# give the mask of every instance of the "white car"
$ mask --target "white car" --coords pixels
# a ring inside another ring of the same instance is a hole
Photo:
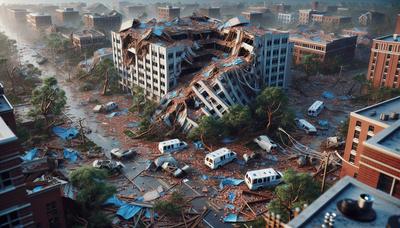
[[[277,149],[277,144],[267,136],[265,135],[261,135],[254,139],[254,142],[258,144],[260,147],[268,152],[270,152]]]
[[[132,158],[135,154],[136,156],[136,150],[132,149],[123,150],[119,148],[115,148],[110,151],[111,156],[118,159],[125,159]]]
[[[95,160],[92,165],[94,168],[105,169],[106,169],[113,172],[115,171],[120,172],[125,166],[123,163],[115,161],[109,160]]]
[[[298,127],[299,128],[303,130],[308,134],[316,134],[317,132],[317,130],[314,125],[313,125],[304,119],[302,119],[296,118],[295,120],[296,124]]]

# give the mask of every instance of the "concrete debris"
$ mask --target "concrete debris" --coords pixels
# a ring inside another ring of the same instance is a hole
[[[143,201],[145,202],[152,201],[159,198],[162,194],[163,194],[164,190],[162,186],[158,186],[157,189],[147,192],[141,197],[143,197]]]

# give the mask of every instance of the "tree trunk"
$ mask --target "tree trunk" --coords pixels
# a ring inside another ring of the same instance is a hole
[[[102,94],[103,96],[106,95],[108,87],[109,82],[109,78],[108,71],[106,71],[106,78],[105,78],[103,90]]]

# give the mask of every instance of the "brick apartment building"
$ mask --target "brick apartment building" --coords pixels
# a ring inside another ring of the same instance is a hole
[[[33,29],[38,30],[47,28],[51,26],[52,24],[52,20],[51,15],[47,14],[35,13],[31,13],[26,16],[26,17],[28,24],[30,24],[31,25]]]
[[[400,97],[397,97],[350,113],[350,117],[345,150],[343,158],[349,163],[343,163],[341,173],[341,177],[348,175],[356,178],[360,181],[370,186],[383,191],[397,198],[400,198],[400,122],[399,118],[400,108]]]
[[[55,15],[56,20],[60,25],[67,26],[75,26],[79,25],[81,19],[79,13],[79,11],[75,10],[72,8],[65,8],[63,9],[57,9]]]
[[[340,58],[344,60],[350,60],[354,57],[356,46],[357,40],[357,36],[343,37],[339,37],[333,36],[329,34],[325,34],[322,32],[317,33],[298,33],[290,35],[290,42],[294,43],[294,48],[293,52],[294,58],[294,63],[298,64],[302,63],[305,55],[314,55],[318,56],[318,61],[326,63],[336,58]]]
[[[88,30],[85,30],[72,33],[71,38],[73,46],[79,49],[98,48],[105,46],[107,42],[106,36],[102,33],[96,30],[92,29]]]
[[[199,13],[200,15],[204,15],[212,18],[219,18],[221,17],[220,8],[218,7],[208,7],[206,8],[201,8],[199,9]]]
[[[244,11],[246,12],[242,12],[242,15],[249,21],[251,25],[255,26],[261,24],[263,21],[263,13],[254,11]]]
[[[13,8],[15,9],[7,9],[8,16],[12,19],[12,21],[19,23],[26,22],[26,16],[29,12],[25,9],[17,9]]]
[[[318,23],[318,24],[334,26],[343,26],[351,23],[352,19],[351,17],[347,16],[331,15],[326,12],[320,12],[313,9],[301,9],[303,10],[299,10],[299,23],[302,24]]]
[[[0,93],[1,97],[0,102],[0,203],[0,227],[50,227],[65,228],[65,219],[62,200],[61,185],[66,183],[58,179],[49,181],[33,181],[26,177],[23,171],[23,163],[21,157],[23,150],[18,139],[15,134],[15,118],[13,112],[13,106],[9,103],[4,95],[3,87],[0,83]]]
[[[397,36],[397,34],[394,34],[374,39],[372,44],[371,51],[370,59],[367,76],[367,79],[371,81],[372,86],[376,88],[384,87],[391,88],[399,88],[400,62],[400,36]]]
[[[168,20],[166,21],[172,20],[175,18],[179,18],[180,16],[180,8],[178,7],[167,6],[165,7],[158,7],[158,19],[161,20]]]
[[[112,11],[106,14],[88,14],[84,15],[83,19],[85,27],[89,29],[94,29],[99,30],[105,33],[109,33],[111,31],[115,31],[119,29],[121,25],[122,21],[122,15],[120,14],[116,11]]]

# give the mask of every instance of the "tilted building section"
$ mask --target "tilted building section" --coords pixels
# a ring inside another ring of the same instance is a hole
[[[167,125],[179,124],[187,131],[197,126],[196,122],[202,115],[221,117],[229,111],[229,107],[235,104],[246,105],[260,92],[263,87],[272,86],[286,88],[288,83],[292,46],[288,41],[289,33],[275,30],[262,30],[249,26],[248,21],[241,17],[234,18],[224,23],[204,16],[192,16],[161,23],[154,20],[144,23],[137,21],[133,21],[123,25],[120,31],[112,33],[114,63],[121,76],[120,85],[129,92],[133,86],[140,86],[149,98],[160,102],[159,114]]]

